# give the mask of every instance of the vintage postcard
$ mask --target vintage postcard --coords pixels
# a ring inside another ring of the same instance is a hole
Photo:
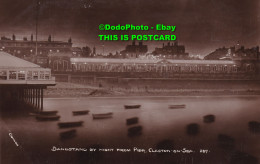
[[[1,127],[0,144],[0,164],[7,164],[158,164],[260,164],[260,0],[101,0],[0,0],[0,123]]]

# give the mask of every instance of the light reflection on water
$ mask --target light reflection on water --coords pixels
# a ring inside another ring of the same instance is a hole
[[[151,97],[107,98],[99,98],[59,99],[53,99],[49,98],[44,100],[44,110],[58,110],[58,114],[61,116],[60,121],[76,121],[80,120],[84,121],[83,127],[77,127],[77,137],[66,141],[59,140],[59,133],[65,129],[59,129],[56,122],[38,122],[32,117],[28,117],[17,120],[10,119],[6,121],[9,127],[15,132],[22,135],[19,138],[23,145],[29,145],[28,149],[46,148],[51,149],[52,146],[63,147],[83,147],[96,144],[102,145],[106,148],[131,148],[135,147],[146,148],[155,147],[156,143],[162,140],[167,139],[173,140],[175,148],[187,148],[196,150],[201,148],[210,149],[212,153],[205,157],[208,159],[213,158],[223,161],[225,152],[220,149],[217,144],[217,136],[221,133],[234,137],[236,142],[236,150],[244,151],[256,157],[260,160],[260,145],[259,134],[252,134],[248,129],[248,122],[253,120],[260,121],[260,97],[232,97],[229,96],[225,97]],[[127,137],[127,131],[126,118],[139,117],[139,124],[143,127],[142,135],[131,138]],[[200,125],[200,133],[196,136],[188,136],[186,133],[186,126],[191,123],[196,123]],[[92,113],[102,113],[104,112],[114,112],[113,118],[100,120],[92,120]],[[216,116],[216,122],[208,124],[203,123],[203,115],[212,114]],[[89,108],[90,114],[81,116],[72,116],[72,110],[84,110]],[[141,109],[134,109],[124,110],[124,104],[142,104]],[[186,104],[186,109],[167,109],[170,104]]]

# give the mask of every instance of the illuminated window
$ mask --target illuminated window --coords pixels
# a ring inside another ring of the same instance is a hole
[[[25,71],[18,71],[18,80],[25,80]]]
[[[38,71],[33,71],[33,78],[34,80],[38,80]]]
[[[16,76],[17,72],[15,71],[9,71],[9,79],[16,79]]]
[[[32,80],[32,71],[28,71],[27,74],[27,78],[28,80]]]
[[[51,72],[47,71],[45,73],[45,79],[50,79],[50,73]]]
[[[7,71],[3,71],[5,70],[1,71],[0,72],[0,80],[7,80]]]
[[[40,77],[39,75],[40,79],[44,79],[44,71],[40,71]]]

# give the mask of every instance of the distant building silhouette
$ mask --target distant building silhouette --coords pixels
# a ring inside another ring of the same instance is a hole
[[[232,59],[235,60],[258,60],[259,62],[259,54],[260,56],[259,50],[259,46],[245,49],[244,46],[241,46],[241,48],[235,50],[235,51],[232,55]]]
[[[223,48],[219,48],[217,49],[213,52],[204,57],[205,60],[232,60],[231,57],[235,50],[235,47],[225,48],[227,47],[221,47]]]
[[[121,54],[123,58],[138,58],[139,55],[143,55],[147,53],[148,49],[147,45],[143,45],[143,42],[139,42],[138,46],[137,44],[136,46],[135,41],[134,42],[133,40],[132,45],[127,45],[125,49],[126,50],[121,51],[120,54]]]
[[[205,60],[259,60],[259,48],[258,46],[256,47],[245,49],[244,46],[240,46],[237,44],[238,45],[228,48],[225,47],[216,49],[215,51],[211,53],[204,57]]]
[[[161,55],[165,58],[172,59],[187,59],[189,58],[189,54],[185,52],[185,46],[183,45],[178,45],[178,42],[177,42],[170,44],[170,42],[168,42],[167,45],[164,45],[164,42],[162,48],[155,48],[155,50],[151,53],[154,55]]]
[[[79,47],[72,47],[71,49],[73,58],[74,57],[78,57],[82,56],[83,52],[83,50]]]

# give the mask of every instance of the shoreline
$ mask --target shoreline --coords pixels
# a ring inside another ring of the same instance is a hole
[[[58,82],[56,86],[48,88],[44,92],[44,98],[79,98],[106,97],[110,97],[114,98],[119,97],[119,98],[124,97],[122,98],[131,97],[190,97],[199,96],[203,97],[208,96],[260,96],[260,88],[256,88],[250,89],[251,88],[237,89],[230,89],[222,88],[218,89],[214,88],[210,89],[204,89],[198,88],[194,89],[190,89],[160,88],[124,88],[116,87],[112,88],[100,87],[90,85],[86,85],[70,83],[62,83]]]
[[[65,90],[59,91],[61,90],[53,91],[44,94],[44,98],[87,98],[106,97],[110,97],[114,98],[119,97],[117,98],[136,97],[199,97],[208,97],[213,96],[211,97],[226,96],[260,96],[260,91],[254,91],[256,90],[251,91],[231,90],[227,91],[219,90],[215,90],[207,91],[209,90],[204,91],[200,90],[201,91],[196,91],[190,90],[175,92],[115,92],[108,90],[104,89],[100,89],[91,91],[77,90],[69,90],[63,91]]]
[[[136,96],[133,95],[129,96],[119,96],[121,97],[117,96],[99,96],[93,97],[95,96],[89,97],[91,96],[87,97],[46,97],[43,99],[73,99],[88,98],[92,99],[101,98],[108,99],[112,98],[111,99],[115,98],[119,99],[134,98],[161,98],[159,97],[165,98],[169,98],[173,97],[171,98],[178,97],[260,97],[260,95],[207,95],[201,96],[203,95],[195,96],[197,95],[192,96],[186,95],[188,96]]]

